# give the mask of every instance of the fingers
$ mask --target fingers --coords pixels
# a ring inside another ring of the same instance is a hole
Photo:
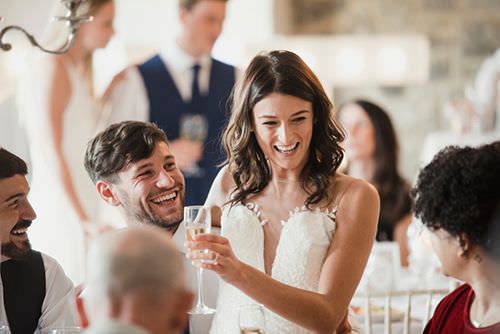
[[[203,242],[188,242],[186,243],[187,251],[186,255],[187,254],[194,253],[192,254],[198,253],[203,250],[207,250],[210,252],[217,253],[223,256],[231,256],[232,252],[230,248],[226,245],[218,244],[219,243]]]
[[[212,234],[206,233],[208,234],[202,234],[196,235],[195,239],[195,242],[203,241],[214,242],[222,244],[229,244],[229,243],[228,239],[222,236],[216,234]]]

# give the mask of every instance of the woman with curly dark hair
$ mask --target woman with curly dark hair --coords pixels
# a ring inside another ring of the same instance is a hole
[[[210,249],[217,263],[201,265],[218,273],[222,279],[219,289],[218,305],[211,333],[238,333],[238,306],[259,302],[265,307],[266,333],[321,333],[344,332],[348,327],[345,321],[348,306],[364,270],[375,236],[379,207],[379,200],[376,190],[366,182],[338,173],[337,169],[344,155],[339,143],[345,138],[342,129],[334,118],[333,107],[316,76],[296,54],[286,51],[274,51],[255,56],[235,90],[232,114],[223,136],[224,145],[227,155],[227,163],[215,180],[206,204],[221,207],[222,236],[200,235],[195,242],[189,243],[189,257],[193,259],[200,256],[199,249]]]
[[[429,334],[474,333],[491,334],[500,332],[500,141],[477,148],[469,148],[448,147],[437,154],[431,162],[420,173],[413,192],[415,196],[415,213],[428,229],[430,241],[441,263],[443,273],[465,282],[441,301],[423,333]]]
[[[400,252],[401,265],[408,266],[408,254],[409,256],[407,233],[408,227],[411,222],[411,209],[412,203],[410,195],[410,186],[398,171],[398,159],[399,147],[396,133],[390,118],[386,111],[376,104],[365,100],[357,100],[344,104],[339,111],[339,119],[346,130],[347,134],[345,145],[347,158],[346,173],[352,176],[361,178],[373,184],[379,193],[381,204],[380,214],[376,237],[377,241],[397,241]]]

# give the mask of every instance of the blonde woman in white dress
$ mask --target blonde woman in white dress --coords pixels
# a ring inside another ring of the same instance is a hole
[[[206,204],[220,208],[222,235],[200,234],[194,242],[187,242],[188,258],[195,259],[201,256],[215,257],[216,264],[202,264],[203,268],[215,271],[221,279],[216,313],[210,333],[238,333],[238,306],[256,303],[264,305],[266,334],[289,333],[343,333],[350,330],[347,318],[347,308],[360,280],[374,240],[379,211],[379,200],[376,190],[366,182],[336,172],[344,154],[339,144],[345,136],[334,117],[332,105],[315,75],[296,54],[286,51],[275,51],[254,57],[235,91],[231,118],[222,138],[228,159],[213,185]],[[207,248],[213,252],[207,255],[196,250]]]
[[[39,217],[30,232],[30,237],[33,247],[54,257],[62,266],[68,276],[77,284],[84,280],[85,254],[85,231],[97,221],[99,203],[96,191],[83,166],[83,158],[87,142],[96,131],[99,119],[99,105],[92,92],[92,55],[94,50],[105,47],[113,34],[114,4],[112,0],[89,0],[82,5],[80,14],[94,16],[93,21],[81,25],[72,47],[66,54],[60,55],[35,54],[22,81],[18,95],[18,103],[26,128],[30,149],[33,176],[31,184],[30,200]]]

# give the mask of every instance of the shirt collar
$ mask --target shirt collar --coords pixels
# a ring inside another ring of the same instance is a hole
[[[191,70],[194,64],[198,63],[202,69],[210,68],[212,60],[210,54],[205,54],[198,58],[194,58],[180,47],[176,42],[172,42],[160,51],[160,56],[165,63],[168,64],[169,68],[173,69],[180,72],[187,70]]]

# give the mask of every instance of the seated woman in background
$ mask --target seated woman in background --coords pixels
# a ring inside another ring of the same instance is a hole
[[[188,258],[195,259],[206,255],[198,249],[209,249],[215,257],[216,264],[202,264],[203,268],[215,271],[224,280],[220,283],[217,310],[210,333],[238,333],[238,306],[257,302],[265,307],[266,333],[344,333],[348,328],[345,322],[348,306],[360,280],[374,241],[379,210],[379,200],[376,190],[367,182],[336,172],[344,156],[340,143],[345,136],[334,116],[332,105],[317,78],[307,65],[294,53],[286,51],[274,51],[255,56],[236,88],[231,116],[223,137],[228,160],[214,182],[206,203],[221,208],[222,236],[207,234],[198,235],[194,242],[187,242]]]
[[[347,131],[347,135],[344,147],[346,151],[347,163],[347,168],[345,172],[349,175],[366,180],[375,186],[379,193],[381,204],[380,215],[376,237],[377,241],[395,241],[399,244],[401,265],[407,267],[409,254],[407,238],[407,230],[411,220],[411,210],[412,202],[410,196],[410,186],[403,178],[398,171],[398,143],[395,131],[389,116],[382,108],[375,104],[364,100],[356,100],[342,106],[339,111],[339,119]]]
[[[441,262],[441,271],[446,275],[454,277],[466,283],[452,292],[441,301],[423,333],[434,334],[476,333],[487,334],[500,333],[500,146],[499,142],[475,148],[448,147],[437,154],[434,158],[420,173],[414,190],[415,198],[415,213],[428,229],[430,243]]]

